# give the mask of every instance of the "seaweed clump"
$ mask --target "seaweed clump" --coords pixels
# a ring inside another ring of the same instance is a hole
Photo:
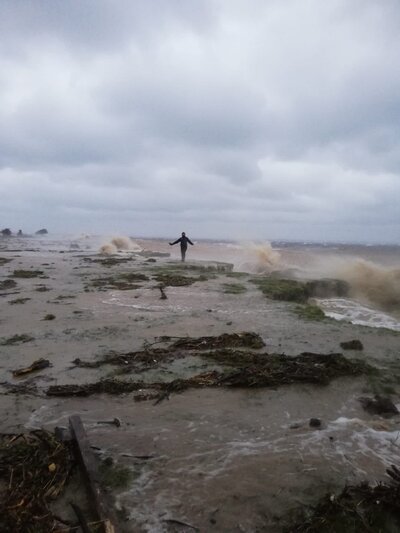
[[[172,357],[177,358],[178,354],[172,354],[170,350],[159,348],[160,349],[142,350],[117,354],[115,353],[111,353],[96,361],[89,361],[78,358],[72,361],[75,366],[83,368],[98,368],[104,365],[112,365],[119,366],[127,373],[133,370],[137,372],[147,370],[156,366],[160,363],[171,359]]]
[[[190,388],[217,387],[270,387],[295,383],[310,383],[324,385],[328,384],[334,378],[342,376],[357,375],[367,371],[370,367],[361,361],[354,361],[346,359],[342,354],[331,354],[327,355],[308,353],[303,353],[296,357],[288,357],[282,354],[247,354],[243,352],[228,351],[222,352],[204,352],[203,356],[210,357],[223,364],[237,367],[225,372],[212,371],[199,374],[186,379],[176,379],[169,382],[160,381],[149,383],[141,381],[123,381],[112,379],[107,379],[92,383],[81,385],[70,384],[50,387],[45,393],[49,396],[86,396],[98,393],[119,394],[147,390],[159,391],[159,397],[163,398],[168,396],[171,392],[180,392]]]
[[[114,289],[121,290],[131,290],[136,289],[142,287],[135,282],[140,281],[146,281],[149,279],[146,275],[139,273],[131,272],[133,273],[123,273],[118,275],[114,277],[108,276],[110,277],[99,278],[93,279],[90,286],[100,290]]]
[[[265,346],[265,344],[260,335],[252,332],[244,332],[240,333],[224,334],[217,336],[207,336],[196,338],[182,338],[175,341],[169,348],[171,350],[183,349],[184,350],[208,350],[226,347],[259,349]],[[162,340],[169,340],[169,337],[162,337]]]
[[[12,276],[12,277],[17,278],[29,278],[42,277],[46,277],[48,276],[44,276],[44,272],[40,270],[14,270]]]
[[[286,529],[287,533],[361,533],[370,532],[389,533],[400,530],[400,470],[393,465],[386,471],[391,481],[378,483],[375,487],[365,482],[355,486],[346,486],[340,494],[336,496],[328,493],[312,508],[305,510],[297,523]]]
[[[133,370],[140,372],[156,367],[161,363],[187,356],[184,352],[191,350],[212,350],[226,348],[244,348],[259,349],[265,346],[264,342],[261,337],[257,334],[249,332],[225,334],[214,337],[184,338],[178,339],[169,346],[165,348],[151,348],[150,344],[141,350],[123,353],[111,353],[96,361],[89,361],[76,358],[73,362],[74,366],[85,368],[98,368],[104,365],[113,365],[121,367],[121,372],[128,373]],[[171,337],[163,336],[157,342],[167,342],[171,340]]]
[[[288,301],[302,303],[306,303],[309,296],[309,292],[306,284],[299,281],[288,279],[280,279],[269,277],[264,277],[251,280],[263,293],[266,296],[275,300]]]
[[[302,306],[297,306],[295,310],[298,316],[304,320],[315,321],[320,321],[325,320],[326,316],[322,309],[315,305],[307,304]]]
[[[54,530],[59,522],[50,510],[50,503],[55,500],[61,495],[68,480],[73,462],[69,445],[60,441],[51,433],[41,430],[37,430],[28,434],[1,436],[0,444],[0,530],[12,532],[23,531],[29,533],[47,533]]]
[[[32,299],[30,298],[18,298],[14,300],[10,300],[8,303],[11,305],[20,304],[24,304],[28,301]]]
[[[14,280],[10,279],[5,279],[7,280],[0,281],[0,290],[6,290],[14,288],[18,285],[17,284]]]
[[[241,294],[245,292],[247,290],[245,286],[241,284],[237,283],[227,283],[223,284],[223,292],[226,294]]]
[[[35,338],[26,334],[16,334],[16,335],[3,339],[0,343],[0,345],[13,345],[26,343],[31,341]]]
[[[188,286],[198,281],[203,281],[208,280],[203,274],[196,278],[194,277],[184,276],[179,274],[173,273],[160,273],[155,276],[155,280],[164,286],[174,286],[178,287],[183,286]]]

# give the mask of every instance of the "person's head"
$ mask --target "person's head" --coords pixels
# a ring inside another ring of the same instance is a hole
[[[185,235],[185,232],[182,232],[182,237],[186,236]]]

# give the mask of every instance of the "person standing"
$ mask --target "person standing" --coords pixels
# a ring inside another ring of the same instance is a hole
[[[181,254],[181,258],[182,262],[185,262],[186,253],[188,245],[188,243],[193,246],[193,242],[186,236],[185,232],[182,232],[182,236],[178,239],[171,243],[170,241],[169,245],[174,245],[178,243],[180,243]]]

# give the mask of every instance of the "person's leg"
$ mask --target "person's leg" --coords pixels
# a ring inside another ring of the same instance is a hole
[[[185,248],[181,248],[181,258],[182,262],[185,262],[186,249]]]

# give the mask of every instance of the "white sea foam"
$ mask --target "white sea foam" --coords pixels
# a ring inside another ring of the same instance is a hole
[[[316,301],[319,307],[321,307],[326,315],[337,320],[345,320],[354,324],[378,328],[385,328],[400,331],[400,322],[393,317],[385,313],[372,308],[350,299],[340,298],[332,298],[328,299],[317,299]]]

